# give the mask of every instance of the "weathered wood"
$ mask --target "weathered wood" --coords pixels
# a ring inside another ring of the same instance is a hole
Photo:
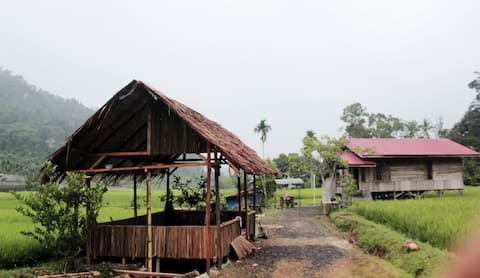
[[[152,226],[153,256],[163,258],[205,259],[206,249],[205,238],[205,226]],[[101,257],[118,257],[145,258],[147,253],[146,245],[147,231],[147,227],[143,225],[141,226],[113,225],[99,224],[96,229],[97,238],[94,250],[95,254]],[[229,245],[232,240],[241,234],[239,223],[239,219],[234,219],[221,224],[221,251],[217,247],[217,230],[212,230],[210,247],[211,253],[218,257],[222,257],[228,255],[229,251]]]
[[[122,167],[107,169],[108,168],[92,169],[86,169],[72,170],[72,172],[87,173],[102,173],[125,172],[130,172],[140,170],[149,170],[162,169],[180,167],[193,167],[204,166],[207,164],[205,163],[197,162],[199,163],[177,163],[167,164],[159,163],[154,165],[140,166]]]
[[[249,255],[250,254],[255,250],[255,247],[247,240],[241,236],[240,236],[236,238],[231,242],[231,245],[234,250],[236,254],[238,259],[242,259]]]
[[[163,273],[147,271],[140,271],[128,270],[114,269],[113,271],[116,273],[120,274],[124,274],[136,276],[152,277],[169,278],[176,278],[184,276],[182,275],[184,274],[168,273]]]
[[[247,217],[246,218],[247,221],[245,221],[245,228],[247,232],[246,233],[246,239],[249,239],[250,235],[248,231],[249,231],[249,221],[247,220],[248,216],[248,197],[247,178],[247,174],[244,170],[244,192],[245,192],[244,196],[244,200],[245,210],[244,212]]]
[[[63,274],[47,275],[37,276],[37,278],[55,278],[74,277],[93,277],[100,276],[101,274],[100,272],[96,271],[88,271],[90,272],[85,272],[73,273]]]

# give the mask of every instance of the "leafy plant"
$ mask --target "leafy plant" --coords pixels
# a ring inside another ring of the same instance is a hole
[[[71,269],[74,258],[82,252],[85,245],[87,233],[87,219],[96,219],[102,204],[103,196],[107,186],[103,183],[99,183],[96,187],[88,188],[84,181],[86,175],[77,173],[69,172],[66,176],[62,184],[50,181],[44,184],[37,185],[35,193],[27,194],[12,193],[15,197],[22,205],[16,208],[18,212],[28,217],[36,224],[41,224],[34,227],[34,231],[23,231],[22,234],[30,236],[39,241],[42,246],[58,257],[67,257],[65,269],[67,270]],[[47,161],[47,174],[51,181],[56,167]],[[88,204],[90,206],[89,215],[87,215],[86,208]]]

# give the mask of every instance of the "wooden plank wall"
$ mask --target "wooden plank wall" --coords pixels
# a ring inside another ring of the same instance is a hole
[[[163,258],[205,259],[205,243],[204,238],[205,226],[153,226],[153,256]],[[147,230],[146,226],[108,225],[101,224],[96,227],[96,231],[93,253],[93,258],[104,257],[146,258],[146,242]],[[228,254],[230,250],[229,244],[235,238],[241,234],[238,218],[225,223],[221,224],[221,231],[222,235],[221,246],[222,257]],[[217,236],[217,230],[211,229],[212,234],[211,247],[212,255],[217,256],[216,240]]]
[[[428,159],[404,159],[381,161],[389,165],[391,182],[375,181],[374,170],[366,169],[359,169],[367,172],[367,182],[360,182],[360,189],[365,197],[372,192],[388,192],[411,191],[446,190],[463,189],[463,182],[462,163],[460,158],[432,158]],[[427,179],[427,164],[429,160],[432,163],[433,179]]]

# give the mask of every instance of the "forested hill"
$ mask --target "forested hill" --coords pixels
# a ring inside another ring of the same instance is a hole
[[[20,76],[14,75],[11,71],[0,69],[0,173],[8,173],[31,174],[32,170],[37,165],[49,154],[64,143],[66,138],[86,120],[94,111],[86,107],[74,99],[67,100],[40,89],[29,83]]]

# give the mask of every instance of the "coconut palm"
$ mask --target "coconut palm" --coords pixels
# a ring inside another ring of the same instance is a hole
[[[262,158],[265,159],[264,154],[264,144],[267,138],[267,133],[271,130],[271,126],[267,124],[265,119],[262,119],[258,125],[254,128],[254,132],[256,133],[260,133],[261,134],[262,148]]]

